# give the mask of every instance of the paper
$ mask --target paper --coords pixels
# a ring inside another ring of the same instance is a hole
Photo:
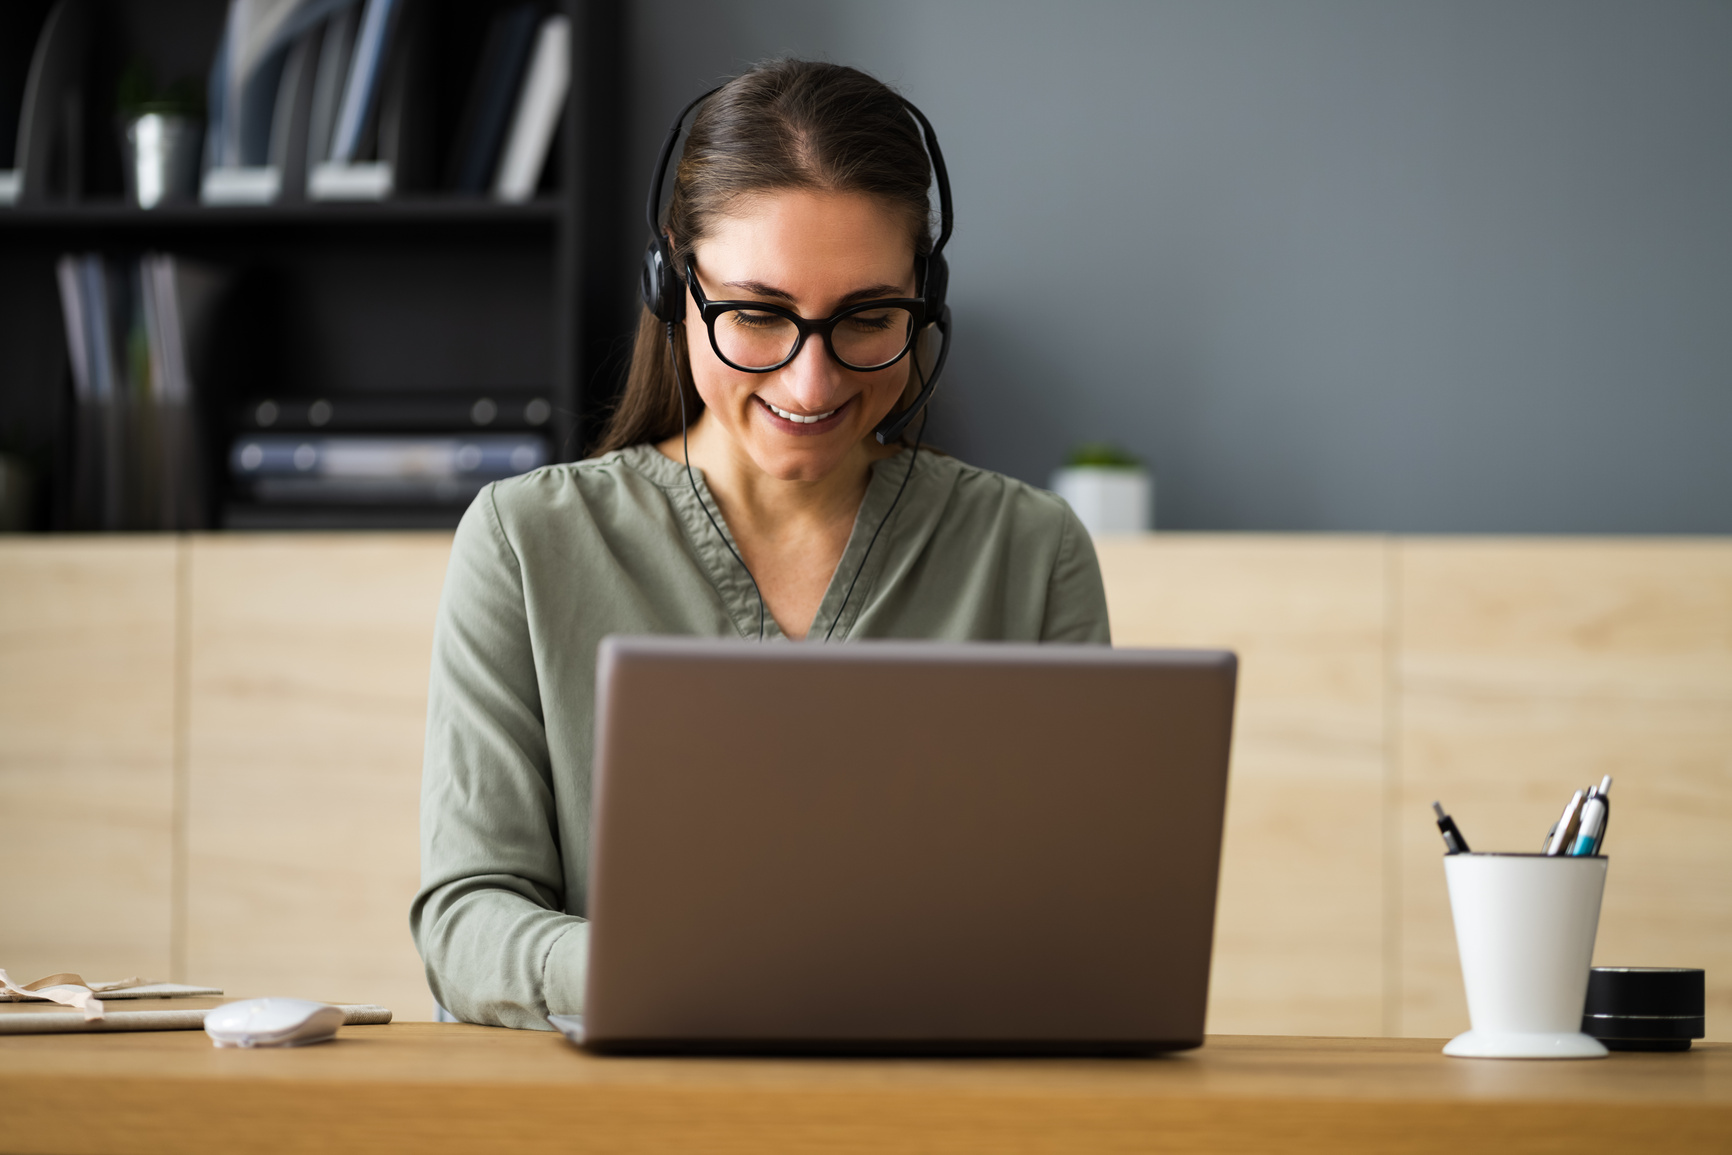
[[[101,1019],[105,1013],[103,1003],[97,998],[98,994],[142,985],[141,980],[136,977],[111,982],[89,983],[76,973],[61,973],[49,976],[21,986],[14,983],[4,969],[0,969],[0,991],[11,1001],[46,1000],[73,1007],[81,1011],[87,1021]]]

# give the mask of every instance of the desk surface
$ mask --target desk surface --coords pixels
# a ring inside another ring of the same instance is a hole
[[[1449,1151],[1484,1149],[1578,1153],[1654,1150],[1732,1152],[1732,1044],[1703,1044],[1686,1054],[1618,1054],[1599,1061],[1535,1062],[1447,1059],[1430,1040],[1212,1037],[1200,1051],[1141,1060],[844,1060],[601,1058],[580,1052],[555,1035],[448,1024],[403,1023],[345,1028],[335,1043],[290,1050],[217,1050],[201,1032],[0,1037],[0,1152],[405,1151],[723,1152],[758,1155],[787,1151],[1054,1152]]]

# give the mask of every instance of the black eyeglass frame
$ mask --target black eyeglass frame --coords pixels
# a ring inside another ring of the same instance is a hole
[[[738,300],[710,301],[698,281],[693,263],[688,259],[685,269],[685,279],[707,329],[712,348],[723,363],[736,370],[751,373],[770,373],[785,367],[799,355],[810,335],[821,335],[827,354],[838,364],[857,373],[880,371],[898,363],[914,348],[927,323],[928,302],[922,298],[891,298],[870,300],[849,306],[822,320],[810,320],[785,307],[762,301]],[[736,364],[723,351],[715,333],[715,320],[733,310],[771,313],[795,324],[798,335],[792,349],[785,358],[773,365],[761,367],[749,367]],[[896,356],[877,365],[859,366],[844,360],[835,349],[831,335],[837,324],[858,313],[884,308],[900,308],[910,313],[913,319],[906,342]]]

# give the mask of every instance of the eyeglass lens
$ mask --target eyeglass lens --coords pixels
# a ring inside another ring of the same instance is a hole
[[[905,307],[887,306],[851,314],[837,322],[830,333],[830,345],[836,357],[848,367],[862,370],[877,369],[899,358],[910,344],[915,318]],[[712,328],[722,358],[741,369],[770,368],[788,359],[799,339],[799,330],[791,320],[778,314],[746,309],[730,309],[716,318]]]

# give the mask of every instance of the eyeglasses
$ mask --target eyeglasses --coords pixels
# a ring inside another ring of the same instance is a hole
[[[760,301],[709,301],[699,284],[693,264],[688,259],[685,279],[709,332],[710,342],[719,359],[736,370],[755,373],[771,372],[793,361],[811,335],[820,334],[832,359],[854,371],[879,371],[898,362],[913,346],[926,318],[926,302],[917,298],[879,299],[852,305],[823,320],[809,320],[784,307]]]

